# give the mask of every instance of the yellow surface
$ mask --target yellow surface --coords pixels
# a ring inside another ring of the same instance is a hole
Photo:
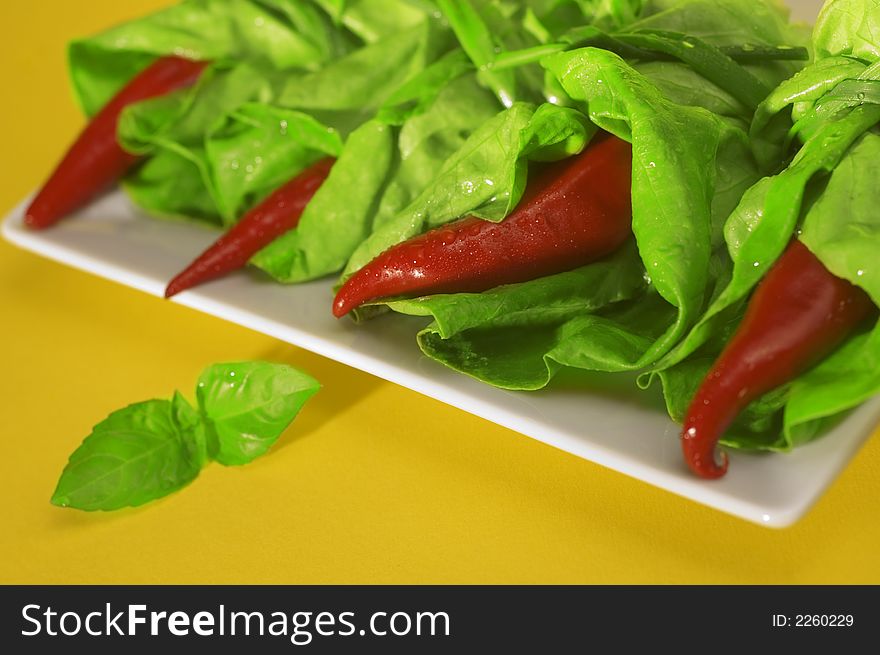
[[[792,529],[774,531],[753,526],[599,467],[419,395],[261,335],[19,251],[2,242],[0,251],[2,449],[0,455],[0,583],[880,583],[878,500],[880,496],[880,438],[873,438],[809,515]],[[88,514],[54,508],[47,502],[67,457],[95,423],[111,411],[136,400],[168,396],[175,387],[189,392],[201,369],[212,362],[256,358],[287,362],[312,372],[325,386],[270,455],[240,470],[211,465],[191,487],[167,499],[139,509],[109,514]],[[65,41],[164,4],[156,0],[4,2],[0,11],[3,149],[0,158],[0,211],[4,212],[41,181],[81,124],[68,89],[63,54]]]

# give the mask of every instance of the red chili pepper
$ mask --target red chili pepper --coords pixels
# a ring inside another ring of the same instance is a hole
[[[242,219],[222,236],[168,284],[165,293],[166,298],[207,281],[220,277],[245,266],[252,256],[275,239],[296,226],[306,206],[328,175],[336,159],[324,158],[301,172],[244,215]]]
[[[332,312],[338,317],[369,301],[393,296],[459,292],[480,292],[500,285],[524,281],[576,268],[613,252],[631,235],[631,146],[612,135],[592,145],[581,154],[549,166],[529,184],[519,206],[501,222],[495,223],[472,217],[462,219],[391,247],[350,277],[337,293]]]
[[[48,227],[86,203],[121,177],[140,158],[123,150],[117,143],[116,132],[119,115],[126,106],[135,102],[160,95],[192,84],[207,64],[168,55],[157,60],[136,76],[105,105],[92,119],[74,142],[29,207],[25,215],[25,225],[36,229]]]
[[[791,243],[754,292],[740,326],[703,381],[689,408],[683,425],[682,445],[686,462],[695,474],[705,478],[719,478],[727,471],[727,456],[722,452],[720,463],[716,462],[715,455],[718,440],[740,411],[760,395],[791,380],[832,352],[871,311],[874,306],[865,292],[848,282],[833,275],[803,244],[796,240]]]

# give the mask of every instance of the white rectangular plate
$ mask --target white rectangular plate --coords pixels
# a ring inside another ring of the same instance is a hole
[[[575,384],[552,385],[542,392],[510,392],[496,389],[456,373],[422,356],[415,342],[415,332],[426,320],[391,314],[360,325],[331,316],[332,279],[293,286],[276,285],[251,272],[242,272],[176,297],[177,302],[274,337],[412,389],[569,452],[696,501],[764,525],[784,527],[798,519],[836,477],[880,420],[880,398],[861,407],[822,439],[787,454],[753,455],[733,452],[729,472],[722,480],[709,482],[692,477],[681,461],[677,426],[670,421],[652,394],[644,394],[625,384],[616,390],[587,391]],[[157,221],[139,214],[118,190],[51,229],[37,232],[22,227],[23,203],[3,223],[3,236],[27,250],[159,296],[168,280],[217,237],[215,232],[196,225]]]
[[[399,384],[571,453],[698,502],[766,526],[784,527],[802,516],[843,469],[880,420],[880,397],[858,408],[825,437],[788,454],[732,454],[730,470],[723,480],[708,482],[691,476],[682,462],[676,427],[651,395],[597,387],[588,392],[574,384],[556,384],[541,392],[506,392],[472,380],[423,357],[415,342],[415,333],[425,320],[391,314],[359,326],[347,320],[335,321],[330,312],[332,279],[295,286],[277,285],[248,272],[243,272],[179,296],[174,301],[250,328]],[[3,236],[24,249],[159,296],[168,280],[217,237],[215,232],[193,225],[152,220],[140,215],[117,190],[50,230],[35,233],[22,227],[23,203],[4,220]],[[792,2],[795,16],[804,20],[816,15],[818,2]]]

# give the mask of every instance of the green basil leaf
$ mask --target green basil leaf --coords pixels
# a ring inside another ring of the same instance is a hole
[[[231,200],[212,183],[214,169],[206,154],[206,134],[220,127],[226,115],[248,101],[269,97],[273,94],[273,80],[267,71],[243,63],[232,68],[216,66],[207,69],[193,88],[130,105],[122,112],[117,129],[117,137],[122,147],[131,152],[148,157],[145,165],[136,169],[126,180],[126,189],[137,204],[153,213],[168,216],[187,216],[198,219],[206,218],[211,222],[229,224],[241,207],[229,207]],[[161,175],[170,162],[176,162],[174,174]],[[166,163],[156,165],[158,169],[150,168],[155,159],[164,159]],[[199,212],[191,212],[194,200],[198,199]],[[244,176],[243,170],[231,172]]]
[[[321,386],[310,376],[288,366],[266,362],[245,362],[212,365],[201,375],[197,388],[198,402],[203,415],[211,421],[216,442],[211,456],[223,465],[238,465],[247,463],[265,453],[294,419],[304,404]]]
[[[814,62],[777,86],[759,106],[755,113],[750,131],[753,148],[764,170],[772,173],[777,171],[787,152],[792,136],[792,122],[810,117],[817,101],[845,80],[857,77],[865,71],[865,65],[861,62],[840,56],[822,59]],[[805,141],[815,130],[804,129],[803,123],[799,131],[801,141]],[[784,110],[789,106],[793,107],[787,116]]]
[[[73,454],[64,470],[51,500],[53,504],[85,510],[111,510],[144,504],[178,490],[193,480],[211,458],[225,464],[244,464],[265,452],[295,417],[303,405],[320,387],[314,379],[288,366],[263,362],[213,365],[202,374],[196,391],[201,409],[197,410],[177,391],[171,400],[152,400],[135,404],[113,413],[97,426]]]
[[[820,99],[816,104],[816,111],[823,111],[827,114],[832,114],[843,109],[857,106],[861,104],[880,104],[880,79],[847,79],[838,84],[835,88]]]
[[[113,413],[93,428],[91,433],[71,456],[52,497],[52,504],[86,510],[111,510],[144,504],[182,488],[196,478],[206,460],[206,447],[204,427],[197,413],[178,393],[172,401],[154,400],[138,403]]]

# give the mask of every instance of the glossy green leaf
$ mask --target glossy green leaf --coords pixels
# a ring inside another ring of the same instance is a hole
[[[844,80],[856,77],[865,71],[865,65],[861,62],[844,57],[832,57],[815,61],[775,88],[759,106],[755,113],[750,132],[754,150],[764,170],[771,174],[777,172],[792,139],[792,123],[809,115],[818,100],[831,91]],[[804,129],[803,124],[799,132],[801,140],[809,138],[814,130]],[[790,107],[787,115],[785,110]]]
[[[401,313],[432,317],[435,321],[418,335],[418,343],[426,355],[452,368],[495,386],[519,390],[543,388],[561,365],[572,365],[567,353],[582,350],[572,329],[573,320],[642,293],[646,284],[643,270],[634,245],[630,244],[611,258],[576,270],[523,283],[504,286],[479,294],[441,294],[410,300],[400,300],[387,303],[390,308]]]
[[[709,83],[695,71],[688,66],[676,65],[660,61],[636,62],[632,67],[648,79],[668,99],[678,104],[704,108],[711,112],[720,116],[734,118],[742,117],[746,110],[744,106],[727,92],[713,84]]]
[[[785,407],[790,397],[790,385],[784,385],[749,404],[739,415],[725,433],[721,440],[722,445],[735,448],[764,451],[789,451],[792,445],[784,430],[780,410]],[[661,381],[668,411],[672,419],[678,422],[683,420],[687,409],[701,382],[709,370],[714,360],[713,356],[696,356],[658,374]]]
[[[286,0],[192,0],[173,5],[145,17],[124,23],[95,36],[72,42],[68,52],[72,80],[79,99],[87,115],[92,115],[124,84],[156,56],[174,54],[202,60],[221,61],[250,61],[277,69],[316,66],[348,50],[354,40],[332,28],[330,17],[311,3]]]
[[[374,43],[386,37],[414,26],[424,21],[426,11],[434,11],[431,5],[410,0],[317,0],[337,21],[366,43]],[[328,8],[330,4],[335,6]]]
[[[831,0],[825,7],[813,35],[818,60],[776,88],[759,108],[752,126],[753,143],[768,169],[777,167],[794,134],[803,142],[790,164],[776,175],[764,179],[747,191],[725,226],[725,235],[733,265],[732,278],[685,340],[657,366],[669,404],[683,410],[695,390],[672,382],[699,357],[719,353],[732,326],[740,320],[747,295],[763,277],[795,235],[835,274],[865,289],[876,302],[880,297],[880,280],[875,264],[880,229],[877,217],[880,138],[870,130],[880,121],[876,87],[880,72],[870,26],[876,22],[880,4]],[[764,436],[733,430],[727,437],[727,443],[742,447],[786,450],[821,435],[844,413],[879,390],[877,329],[858,334],[808,372],[749,407],[753,424],[766,428]],[[782,112],[791,105],[792,120]]]
[[[352,255],[343,273],[343,278],[361,267],[387,248],[420,233],[466,215],[474,215],[488,220],[499,221],[511,211],[521,197],[526,181],[529,160],[554,160],[580,152],[596,130],[579,111],[544,104],[536,111],[534,106],[518,103],[481,124],[460,148],[443,161],[433,179],[427,180],[423,191],[409,204],[377,227]]]
[[[407,119],[425,111],[433,104],[443,89],[453,81],[473,69],[463,52],[459,50],[453,50],[425,69],[393,92],[386,100],[376,117],[380,122],[397,125],[403,124]]]
[[[244,362],[210,366],[201,376],[197,390],[200,409],[194,409],[178,391],[170,400],[152,400],[131,405],[114,413],[97,425],[71,457],[62,474],[52,498],[52,504],[84,510],[111,510],[140,505],[167,495],[189,484],[211,459],[226,464],[244,464],[265,453],[295,417],[303,405],[319,388],[318,383],[307,375],[288,366],[263,362]]]
[[[655,367],[661,369],[678,363],[706,342],[717,329],[718,322],[728,320],[728,309],[737,306],[764,276],[785,248],[794,234],[807,191],[807,186],[815,177],[830,174],[845,157],[851,145],[871,126],[880,121],[880,106],[866,105],[854,109],[845,117],[835,123],[827,125],[807,142],[789,167],[775,177],[763,179],[747,191],[725,226],[727,245],[734,265],[732,277],[726,288],[714,301],[694,328],[676,348]]]
[[[681,60],[707,80],[723,89],[743,105],[748,118],[770,90],[744,67],[740,65],[717,47],[694,36],[661,30],[638,30],[622,36],[630,43],[644,49],[662,52]]]
[[[216,202],[205,183],[200,166],[190,158],[174,150],[164,150],[149,158],[136,172],[123,180],[122,186],[133,202],[154,217],[159,218],[190,219],[200,220],[220,226],[223,220],[218,214]]]
[[[337,131],[298,111],[269,105],[257,100],[274,97],[277,80],[250,65],[243,64],[230,69],[210,70],[195,89],[129,106],[121,115],[118,130],[120,142],[129,151],[155,157],[173,153],[174,159],[187,160],[176,175],[159,180],[164,186],[154,186],[151,182],[155,177],[150,161],[127,179],[127,188],[136,202],[156,213],[199,218],[206,214],[212,221],[230,225],[248,209],[280,185],[322,156],[338,154],[343,144]],[[210,199],[197,214],[188,211],[194,197]],[[185,185],[194,191],[183,195],[176,191]]]
[[[822,59],[814,62],[777,86],[762,102],[755,114],[752,126],[752,134],[756,135],[764,129],[773,117],[790,105],[810,105],[836,87],[841,81],[858,76],[865,68],[864,63],[841,56]]]
[[[93,428],[91,433],[71,456],[52,497],[53,504],[85,510],[111,510],[144,504],[178,490],[195,479],[206,459],[206,446],[204,429],[195,410],[178,393],[173,401],[155,400],[135,404],[114,413]]]
[[[211,456],[223,465],[245,464],[266,453],[296,416],[306,401],[317,392],[321,385],[311,377],[288,366],[266,362],[245,362],[213,365],[200,376],[197,388],[198,403],[203,414],[211,422],[212,434],[216,439]]]
[[[329,9],[332,15],[310,2],[247,2],[239,0],[220,7],[212,0],[191,1],[191,12],[170,10],[131,22],[87,42],[88,47],[102,48],[99,62],[125,59],[128,47],[141,42],[160,52],[170,34],[203,20],[206,14],[232,23],[222,36],[230,42],[209,44],[214,49],[228,48],[230,55],[219,57],[192,88],[134,104],[123,111],[118,130],[120,143],[130,152],[165,161],[152,168],[149,161],[131,174],[125,185],[135,203],[160,216],[187,216],[229,226],[266,195],[322,156],[339,154],[344,137],[372,116],[389,94],[444,53],[452,45],[449,31],[436,22],[427,8],[418,8],[403,0],[385,0],[366,7],[363,1]],[[283,58],[269,39],[282,24],[295,35],[308,29],[308,38],[326,45],[319,58]],[[244,38],[251,33],[236,26],[246,15],[269,30],[261,42],[264,52],[255,44],[240,45],[233,37]],[[258,11],[270,11],[275,23],[264,22]],[[86,76],[83,85],[94,92],[99,85]],[[92,69],[78,59],[73,72]],[[351,26],[356,25],[363,44],[349,33]],[[164,180],[156,174],[158,170],[175,173]],[[376,12],[381,4],[385,15]]]
[[[794,45],[808,36],[787,21],[788,11],[783,4],[772,0],[647,0],[641,19],[633,23],[624,30],[662,30],[686,34],[703,40],[716,46],[740,46],[744,44],[785,45]]]
[[[286,233],[256,254],[250,262],[281,282],[296,282],[328,274],[342,266],[350,254],[369,233],[376,195],[380,194],[393,163],[393,132],[387,125],[369,121],[351,135],[328,177],[304,210],[297,228]],[[369,161],[370,165],[365,167],[364,161]]]
[[[314,162],[326,156],[338,156],[343,147],[342,138],[336,130],[322,124],[307,114],[294,110],[250,102],[242,105],[229,114],[210,131],[205,143],[205,153],[210,190],[225,224],[232,224],[247,210]]]
[[[273,242],[254,257],[252,262],[280,281],[296,282],[337,272],[374,231],[382,229],[426,187],[434,183],[441,168],[474,129],[497,111],[497,105],[490,95],[476,84],[472,75],[466,75],[452,82],[443,89],[428,109],[412,116],[399,128],[389,126],[380,121],[370,121],[350,136],[330,175],[304,211],[298,227]]]
[[[837,121],[849,110],[864,104],[877,104],[877,88],[880,83],[880,60],[868,66],[856,76],[843,80],[820,98],[809,108],[800,112],[796,122],[789,133],[790,138],[796,135],[804,141],[825,126]]]
[[[449,33],[432,20],[426,18],[418,24],[403,31],[394,33],[325,65],[322,69],[303,76],[291,78],[280,90],[275,102],[280,105],[306,111],[329,123],[334,122],[324,115],[330,112],[348,112],[358,117],[357,125],[370,117],[392,93],[445,53],[453,45]]]
[[[880,136],[870,132],[864,134],[848,151],[835,168],[821,194],[805,213],[798,238],[817,256],[830,271],[867,291],[876,304],[880,305],[880,267],[878,263],[878,245],[880,241],[880,155]],[[880,121],[880,111],[876,115]]]
[[[591,121],[633,144],[633,228],[642,258],[653,284],[662,297],[678,310],[678,316],[659,340],[632,362],[633,368],[640,368],[656,360],[675,344],[699,313],[706,291],[712,247],[712,210],[718,153],[730,146],[742,152],[743,133],[725,120],[700,108],[682,106],[670,101],[647,79],[614,54],[593,47],[552,56],[544,63],[560,80],[571,97],[586,102]]]
[[[784,414],[785,437],[791,446],[799,445],[820,436],[825,428],[842,413],[880,393],[880,326],[875,324],[870,331],[856,335],[814,368],[793,382]]]
[[[511,106],[518,98],[515,76],[512,71],[496,71],[492,68],[496,55],[497,46],[490,27],[483,19],[470,0],[437,0],[439,7],[449,22],[460,44],[484,79],[505,107]]]
[[[876,0],[829,0],[824,6],[815,24],[813,38],[816,55],[818,59],[830,56],[847,55],[868,62],[880,61],[880,8]]]

